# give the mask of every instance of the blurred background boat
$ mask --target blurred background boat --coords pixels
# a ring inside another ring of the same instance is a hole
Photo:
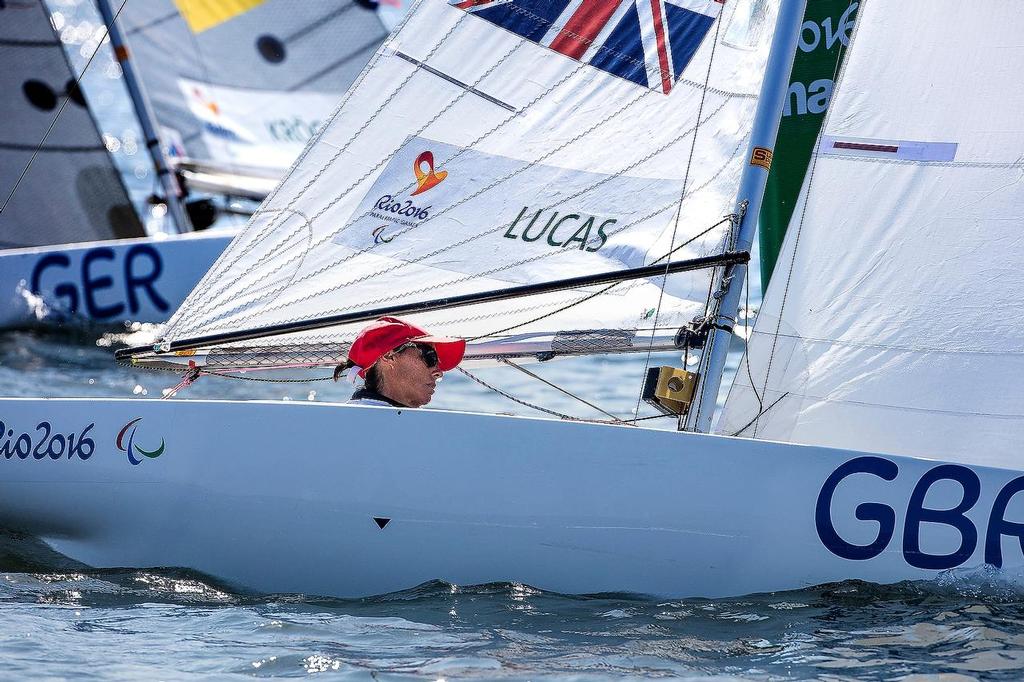
[[[0,315],[0,328],[91,323],[160,322],[179,304],[230,241],[238,225],[267,194],[335,106],[405,9],[402,0],[293,3],[286,0],[252,0],[224,5],[182,0],[101,5],[108,17],[103,21],[91,3],[23,0],[0,4],[0,55],[5,65],[0,84],[9,95],[0,102]],[[131,98],[107,83],[123,79]],[[121,135],[103,132],[104,126],[125,129]],[[122,34],[111,50],[109,31]],[[148,148],[153,163],[141,160]]]

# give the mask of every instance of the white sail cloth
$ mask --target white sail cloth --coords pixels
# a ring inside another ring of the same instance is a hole
[[[0,248],[39,246],[145,235],[84,98],[74,85],[76,81],[42,0],[0,4],[0,102],[0,243]]]
[[[236,0],[216,3],[203,0],[147,0],[125,3],[119,18],[162,130],[162,136],[172,154],[226,165],[259,166],[285,170],[332,111],[339,97],[355,79],[388,32],[370,3],[351,0]]]
[[[324,130],[171,320],[166,341],[312,319],[347,312],[652,264],[674,249],[673,260],[721,252],[730,229],[721,220],[731,209],[770,39],[775,10],[752,2],[729,3],[719,24],[710,25],[721,4],[713,0],[685,3],[709,19],[692,59],[678,46],[676,69],[668,81],[641,58],[618,64],[619,72],[596,66],[608,53],[595,48],[575,59],[442,0],[423,0],[380,50]],[[433,331],[472,338],[602,329],[634,330],[683,325],[705,309],[710,271],[673,276],[663,299],[659,282],[627,282],[600,294],[594,290],[566,292],[427,314],[415,318]],[[636,10],[652,3],[621,0],[609,25],[637,26],[637,45],[652,43]],[[335,328],[292,337],[289,342],[346,342],[356,329]],[[505,5],[546,26],[521,0]],[[681,5],[664,1],[665,17],[680,17]],[[670,34],[668,44],[682,45],[680,36]],[[569,14],[581,3],[562,2]],[[560,3],[539,3],[547,12]]]
[[[723,434],[1017,467],[1024,435],[1024,255],[1024,98],[1019,83],[1024,64],[1024,15],[1017,4],[988,0],[967,4],[946,0],[916,0],[897,4],[872,0],[862,3],[854,40],[819,146],[745,357],[756,393],[742,364],[716,429]]]

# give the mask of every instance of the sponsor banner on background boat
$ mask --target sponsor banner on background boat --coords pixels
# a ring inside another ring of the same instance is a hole
[[[257,166],[287,168],[332,112],[338,101],[338,94],[302,91],[286,92],[217,86],[181,78],[178,84],[193,115],[201,122],[203,140],[215,160]]]
[[[518,282],[532,281],[528,259],[561,253],[559,262],[587,267],[601,257],[620,261],[627,266],[640,266],[638,251],[617,243],[616,234],[627,228],[631,236],[657,234],[669,227],[679,197],[680,181],[607,175],[518,160],[412,136],[393,157],[356,209],[352,220],[334,237],[334,243],[358,250],[373,249],[374,254],[422,263],[468,274],[502,267],[502,278]],[[624,196],[643,197],[642,202],[622,202]],[[443,246],[444,252],[435,258],[430,254]]]

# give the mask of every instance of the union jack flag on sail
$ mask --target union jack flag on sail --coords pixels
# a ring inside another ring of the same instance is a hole
[[[477,15],[526,39],[614,75],[667,94],[699,47],[726,0],[448,0],[449,4]]]

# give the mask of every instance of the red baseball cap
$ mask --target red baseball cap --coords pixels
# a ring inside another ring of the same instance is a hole
[[[438,369],[443,372],[453,369],[461,362],[465,352],[466,340],[432,335],[421,328],[394,317],[382,317],[361,330],[348,351],[348,359],[359,367],[358,374],[361,378],[365,378],[365,372],[386,353],[408,342],[425,343],[434,347],[438,357]]]

